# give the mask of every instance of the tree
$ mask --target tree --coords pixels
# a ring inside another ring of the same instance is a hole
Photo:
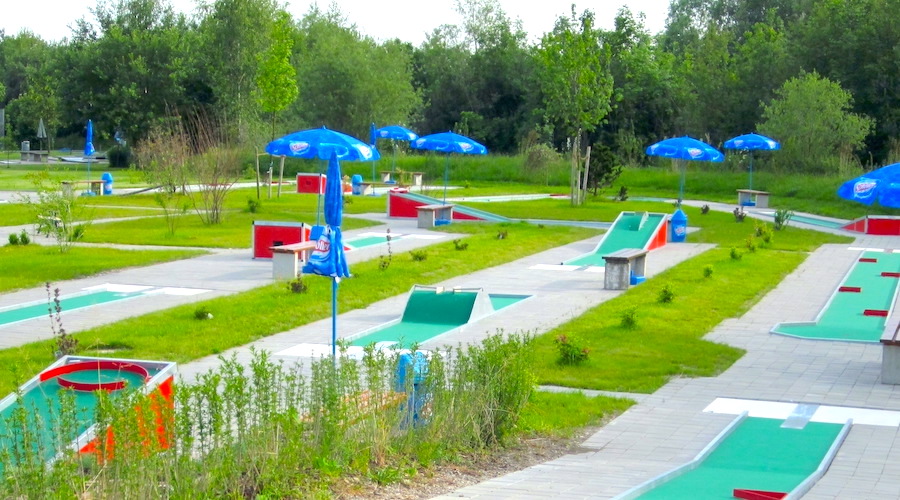
[[[764,106],[763,121],[758,126],[760,132],[781,141],[782,149],[772,161],[791,170],[806,172],[829,173],[840,173],[841,167],[847,165],[854,151],[862,146],[873,127],[873,119],[850,112],[853,97],[839,85],[813,72],[788,80],[776,93],[776,98]]]
[[[275,137],[275,122],[277,113],[283,110],[297,98],[298,92],[296,71],[292,65],[290,59],[294,42],[292,34],[293,29],[291,17],[287,12],[282,11],[277,14],[276,21],[272,24],[271,45],[264,55],[260,57],[260,69],[257,79],[259,90],[259,100],[263,111],[267,112],[272,114],[272,141]]]
[[[577,19],[573,8],[571,18],[559,17],[553,31],[544,36],[538,49],[540,83],[545,117],[567,137],[572,147],[573,170],[572,185],[573,204],[579,204],[582,197],[575,191],[583,192],[580,175],[579,146],[581,133],[593,131],[610,112],[613,81],[608,69],[609,52],[601,46],[599,34],[594,28],[594,14],[587,10]]]

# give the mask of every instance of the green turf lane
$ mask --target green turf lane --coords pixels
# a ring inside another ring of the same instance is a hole
[[[882,334],[887,318],[879,316],[864,316],[865,309],[881,310],[890,310],[899,278],[881,276],[881,272],[900,272],[900,253],[863,252],[862,259],[876,259],[876,262],[856,262],[841,287],[860,287],[860,292],[838,292],[814,325],[790,324],[782,324],[774,332],[808,339],[878,342]]]
[[[781,428],[783,420],[759,418],[746,418],[697,468],[674,478],[639,497],[643,500],[660,499],[672,500],[685,499],[700,500],[711,499],[733,499],[733,489],[749,489],[780,492],[790,492],[816,470],[842,429],[843,425],[810,422],[802,429]]]
[[[59,301],[62,312],[66,312],[87,307],[103,304],[141,295],[143,292],[128,293],[105,291],[99,291],[76,296],[63,298]],[[21,306],[14,306],[0,311],[0,326],[31,319],[48,316],[48,303],[41,303]]]

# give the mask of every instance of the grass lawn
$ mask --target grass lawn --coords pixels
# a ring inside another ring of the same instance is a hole
[[[22,246],[13,246],[7,245],[0,247],[0,292],[37,286],[48,281],[52,282],[87,277],[98,273],[115,269],[148,265],[202,255],[203,251],[165,250],[140,251],[99,248],[73,247],[65,254],[60,253],[57,248],[34,245]]]
[[[84,206],[81,215],[77,220],[92,220],[129,217],[142,216],[152,216],[161,214],[160,210],[155,210],[148,208],[121,206],[123,207],[96,205],[92,203]],[[3,226],[11,226],[31,224],[35,222],[36,218],[32,209],[29,205],[17,203],[10,203],[8,204],[0,204],[0,218]]]
[[[34,183],[28,178],[29,173],[46,171],[51,178],[59,181],[68,180],[88,180],[87,164],[56,162],[46,164],[37,164],[5,165],[0,166],[0,190],[34,190]],[[99,179],[103,172],[110,172],[114,179],[113,188],[134,187],[146,185],[143,175],[139,172],[125,169],[111,168],[108,163],[92,163],[90,168],[90,179],[95,180]],[[14,160],[19,158],[18,151],[9,158]],[[0,160],[6,160],[4,156],[0,153]]]
[[[615,418],[635,403],[628,399],[604,397],[590,397],[580,393],[559,393],[536,391],[531,396],[523,411],[517,426],[520,431],[530,434],[570,437],[586,425],[598,425]]]
[[[99,349],[115,346],[120,349],[114,355],[129,358],[170,360],[182,363],[238,346],[330,316],[330,280],[310,276],[303,281],[310,287],[305,294],[291,294],[283,281],[242,293],[136,317],[78,333],[76,337],[80,342],[80,354],[97,355]],[[352,266],[353,278],[341,282],[338,309],[343,312],[367,306],[371,303],[407,292],[413,284],[432,284],[466,273],[494,266],[557,246],[584,239],[597,234],[595,230],[570,227],[553,228],[553,238],[547,238],[548,229],[526,224],[460,224],[452,230],[472,233],[465,240],[470,244],[467,251],[456,251],[452,242],[443,242],[422,250],[427,256],[424,261],[413,261],[409,253],[395,254],[389,268],[381,271],[377,259]],[[7,369],[0,378],[0,395],[13,390],[21,381],[42,369],[51,361],[52,340],[0,351],[0,365]],[[206,307],[214,316],[214,320],[195,320],[194,312],[199,307]],[[496,234],[500,229],[508,231],[507,239],[497,240]]]

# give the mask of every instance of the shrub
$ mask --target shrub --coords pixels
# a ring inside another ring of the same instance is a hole
[[[621,326],[628,329],[633,329],[637,327],[637,310],[635,307],[631,307],[623,312],[621,315]]]
[[[18,234],[14,233],[10,233],[8,236],[8,244],[11,245],[16,246],[14,245],[19,245],[19,238]]]
[[[213,319],[213,315],[206,306],[200,306],[195,309],[194,314],[195,319],[200,320],[206,320]]]
[[[29,245],[31,242],[30,237],[25,229],[22,229],[20,233],[18,238],[20,246],[21,245]]]
[[[671,303],[674,299],[675,295],[669,284],[664,284],[660,290],[657,297],[657,301],[660,303]]]
[[[468,243],[466,242],[462,242],[461,240],[457,239],[452,241],[456,250],[461,251],[465,251],[468,247]]]
[[[702,215],[707,215],[710,210],[710,208],[708,204],[704,204],[701,208],[700,211]]]
[[[738,249],[734,247],[732,247],[730,251],[730,256],[732,260],[740,260],[742,259],[742,255]]]
[[[502,231],[498,231],[497,236],[496,238],[499,240],[507,239],[508,235],[508,230],[504,230]]]
[[[785,209],[779,209],[775,211],[774,220],[774,226],[776,231],[779,231],[787,227],[789,221],[794,214],[792,211]]]
[[[292,293],[301,294],[306,293],[308,289],[308,285],[303,282],[302,278],[299,276],[292,280],[288,281],[288,288]]]
[[[258,213],[260,209],[262,204],[260,200],[255,199],[251,197],[247,197],[247,209],[249,213]]]
[[[746,212],[744,211],[742,207],[736,207],[733,212],[736,222],[743,222],[746,216]]]
[[[111,167],[122,168],[126,168],[131,166],[133,160],[133,156],[130,146],[116,145],[108,149],[106,155]]]
[[[559,354],[558,364],[571,365],[579,364],[587,360],[590,350],[582,345],[581,340],[574,336],[560,335],[554,340]]]
[[[627,187],[623,185],[624,186],[620,186],[620,190],[615,198],[615,200],[620,201],[626,201],[628,198],[628,192]]]
[[[748,236],[745,241],[745,245],[747,249],[750,253],[752,253],[756,252],[757,248],[756,240],[755,240],[753,236]]]
[[[410,250],[410,256],[414,262],[419,262],[427,260],[427,252],[424,250]]]
[[[713,266],[709,265],[706,265],[703,270],[703,274],[704,278],[709,278],[713,276],[714,270]]]

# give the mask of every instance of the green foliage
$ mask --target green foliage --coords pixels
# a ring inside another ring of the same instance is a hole
[[[109,148],[106,153],[110,166],[117,168],[127,168],[132,165],[133,157],[132,151],[130,147],[126,145],[118,145],[118,144]]]
[[[712,277],[714,272],[714,269],[712,265],[708,265],[703,268],[703,277],[708,279]]]
[[[249,196],[247,199],[247,211],[250,213],[257,213],[260,211],[262,204],[261,200],[258,200]]]
[[[587,425],[597,425],[611,420],[635,403],[627,399],[602,397],[590,397],[580,392],[559,393],[538,391],[533,393],[523,411],[518,425],[521,430],[528,434],[549,435],[567,437],[573,436]]]
[[[874,125],[871,118],[851,112],[853,108],[852,96],[838,84],[813,72],[788,80],[776,93],[777,97],[765,106],[758,129],[764,134],[778,139],[782,145],[780,152],[773,160],[785,170],[809,172],[832,173],[853,172],[852,168],[841,166],[853,161],[851,154],[863,146]]]
[[[741,222],[745,221],[746,213],[742,207],[736,207],[732,212],[734,216],[736,222]]]
[[[422,262],[426,260],[428,256],[427,250],[412,250],[409,252],[411,258],[413,262]]]
[[[745,246],[748,252],[752,253],[756,252],[757,248],[757,243],[754,236],[752,234],[751,236],[747,236],[745,240]]]
[[[19,245],[19,237],[17,233],[10,233],[8,236],[8,245],[14,246]]]
[[[623,185],[624,186],[620,186],[618,193],[615,197],[616,201],[627,201],[628,197],[628,191],[627,187]]]
[[[700,211],[701,215],[705,215],[710,212],[710,208],[708,204],[704,204],[701,208]]]
[[[627,329],[633,329],[637,328],[638,324],[637,317],[637,307],[631,307],[624,310],[620,312],[620,327]]]
[[[210,312],[208,306],[202,305],[197,307],[194,311],[193,315],[196,320],[206,320],[213,319],[213,314]]]
[[[587,360],[590,352],[588,348],[584,347],[581,340],[576,337],[564,335],[559,335],[554,341],[558,351],[558,363],[568,365],[577,365]]]
[[[602,144],[597,143],[592,146],[588,174],[588,187],[593,189],[595,195],[601,190],[611,186],[619,177],[624,169],[620,159],[610,148]],[[620,195],[623,193],[620,189]],[[627,199],[627,193],[624,198]]]
[[[31,239],[28,233],[25,229],[22,229],[20,233],[19,232],[18,243],[19,244],[23,246],[29,245],[31,243]]]
[[[459,251],[463,251],[467,250],[468,246],[468,243],[458,239],[454,239],[456,240],[453,240],[454,248]]]
[[[299,294],[303,294],[307,292],[309,288],[307,284],[303,281],[301,276],[299,276],[294,279],[288,282],[288,288],[292,293]]]
[[[730,252],[729,254],[731,259],[735,261],[740,260],[742,259],[743,255],[736,247],[731,247]]]
[[[297,81],[296,71],[290,60],[294,43],[292,20],[290,14],[285,11],[279,11],[271,27],[270,44],[267,50],[259,56],[260,64],[257,80],[259,91],[259,100],[263,111],[272,113],[272,132],[274,137],[276,114],[295,101],[299,93]]]
[[[790,210],[786,209],[776,209],[774,216],[774,227],[777,232],[787,227],[789,221],[794,214],[794,212]]]
[[[657,297],[657,302],[667,304],[665,303],[670,303],[675,299],[675,294],[670,285],[671,284],[665,283],[659,291]]]
[[[52,288],[50,282],[45,282],[45,290],[47,295],[48,311],[50,322],[53,341],[53,354],[55,359],[68,355],[76,354],[80,342],[71,335],[67,333],[63,325],[61,316],[62,312],[60,293],[60,288]]]

